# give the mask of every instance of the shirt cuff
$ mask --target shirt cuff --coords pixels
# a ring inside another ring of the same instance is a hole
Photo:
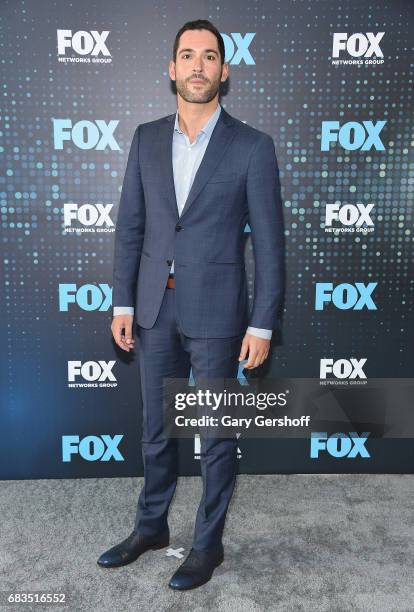
[[[265,339],[270,340],[272,337],[272,330],[265,329],[253,327],[248,326],[246,333]]]
[[[117,306],[119,307],[113,307],[113,316],[122,315],[134,315],[134,307],[121,307]]]

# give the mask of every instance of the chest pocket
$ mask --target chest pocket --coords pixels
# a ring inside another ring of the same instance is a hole
[[[235,171],[230,173],[219,173],[213,174],[209,180],[208,179],[208,183],[229,182],[235,182],[237,179],[238,175]]]

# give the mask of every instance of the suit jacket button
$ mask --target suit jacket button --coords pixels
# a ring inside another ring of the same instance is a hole
[[[184,228],[180,225],[177,225],[175,229],[177,232],[182,230]]]

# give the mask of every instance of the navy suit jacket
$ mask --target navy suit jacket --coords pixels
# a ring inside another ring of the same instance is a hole
[[[175,194],[172,160],[172,143],[175,113],[157,120],[139,125],[134,132],[122,188],[115,234],[113,285],[113,306],[134,306],[137,324],[145,328],[152,328],[159,312],[171,264],[174,258],[175,294],[178,321],[184,334],[194,338],[230,337],[241,334],[250,326],[266,329],[278,329],[285,283],[284,264],[284,230],[278,166],[273,141],[270,136],[233,118],[223,107],[194,180],[183,210],[179,217]],[[251,229],[255,266],[254,296],[252,310],[249,314],[246,274],[244,260],[245,226],[248,221]]]

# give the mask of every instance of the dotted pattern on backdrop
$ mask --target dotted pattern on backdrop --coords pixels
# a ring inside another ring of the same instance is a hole
[[[4,279],[3,290],[8,369],[2,380],[12,422],[17,412],[24,414],[51,401],[67,406],[74,400],[87,410],[97,401],[104,407],[116,399],[131,406],[131,399],[109,389],[75,395],[67,389],[66,360],[111,359],[115,355],[109,334],[110,312],[58,311],[58,283],[112,283],[113,234],[65,234],[63,223],[64,203],[113,203],[112,219],[116,214],[129,147],[136,125],[175,111],[175,98],[169,82],[167,69],[175,33],[185,21],[206,16],[224,32],[256,32],[249,49],[256,64],[230,65],[230,83],[220,102],[233,115],[273,136],[282,181],[287,243],[287,287],[282,346],[277,346],[270,363],[270,374],[292,376],[318,376],[320,357],[368,357],[366,372],[371,376],[410,376],[412,328],[412,212],[413,202],[412,43],[413,7],[407,2],[364,3],[348,1],[249,2],[242,7],[234,2],[159,2],[137,6],[132,2],[90,2],[18,2],[9,0],[2,3],[1,60],[3,64],[1,150],[4,172],[0,188]],[[67,143],[62,151],[54,151],[52,118],[120,120],[115,135],[121,151],[83,151]],[[346,151],[336,144],[327,152],[319,151],[322,120],[355,121],[387,119],[382,135],[385,151]],[[375,293],[378,311],[314,311],[314,286],[316,282],[379,282]],[[111,64],[63,64],[58,61],[56,29],[111,31],[107,41],[112,57]],[[381,45],[385,64],[377,66],[333,66],[331,62],[332,32],[372,32],[385,31]],[[375,231],[370,235],[335,235],[324,233],[324,210],[327,203],[374,203]],[[70,414],[64,410],[55,416],[57,425],[70,424]],[[251,252],[247,262],[250,292],[254,278]],[[117,364],[118,378],[126,374]],[[116,355],[119,362],[130,358]],[[45,407],[44,417],[51,420]]]

